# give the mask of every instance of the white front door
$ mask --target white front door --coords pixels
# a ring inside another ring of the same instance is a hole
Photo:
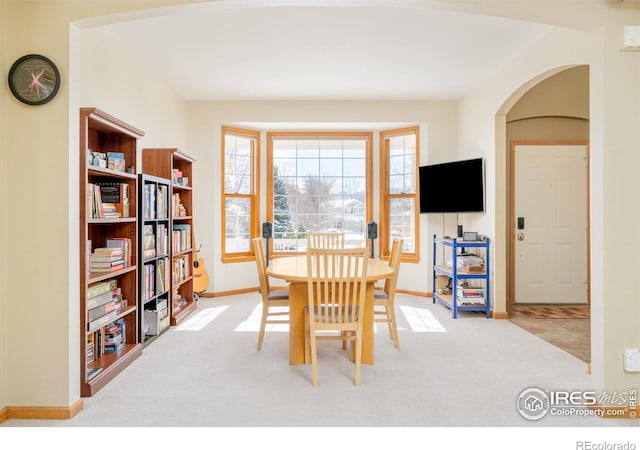
[[[588,241],[587,230],[587,145],[515,145],[514,150],[514,249],[515,303],[571,303],[584,304],[588,302],[587,269]]]

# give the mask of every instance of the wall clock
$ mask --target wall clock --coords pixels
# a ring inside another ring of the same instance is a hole
[[[55,64],[48,58],[44,56],[36,54],[29,54],[22,57],[15,61],[9,70],[8,79],[9,86],[11,91],[16,98],[22,102],[29,105],[40,105],[51,101],[57,93],[60,86],[60,74]]]

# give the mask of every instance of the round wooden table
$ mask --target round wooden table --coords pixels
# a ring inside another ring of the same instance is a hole
[[[308,304],[307,271],[307,265],[306,254],[276,258],[270,261],[266,273],[271,277],[285,280],[289,283],[290,323],[289,337],[290,341],[290,365],[303,364],[310,361],[305,361],[305,338],[304,309]],[[376,281],[393,276],[394,271],[385,261],[374,258],[370,258],[367,265],[367,285],[365,307],[363,318],[363,335],[362,364],[374,364],[374,285]],[[355,356],[353,350],[350,358],[354,360]]]

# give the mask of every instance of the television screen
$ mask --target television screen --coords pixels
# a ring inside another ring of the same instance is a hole
[[[420,204],[420,213],[459,213],[484,212],[484,165],[483,158],[477,158],[443,163],[419,166]]]

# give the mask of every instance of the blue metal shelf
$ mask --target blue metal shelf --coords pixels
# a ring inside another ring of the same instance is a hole
[[[435,234],[433,237],[433,278],[432,293],[433,303],[440,303],[452,310],[452,315],[455,320],[459,311],[480,311],[485,312],[487,318],[490,318],[490,240],[487,238],[481,241],[465,241],[454,238],[452,239],[439,239]],[[484,303],[475,305],[460,305],[458,304],[456,291],[460,280],[465,280],[467,279],[484,280]],[[458,258],[460,254],[465,252],[469,248],[484,249],[484,272],[478,273],[460,272],[458,268]],[[449,248],[452,256],[451,267],[436,264],[437,260],[437,247]],[[451,294],[438,293],[437,276],[443,276],[451,279]]]

